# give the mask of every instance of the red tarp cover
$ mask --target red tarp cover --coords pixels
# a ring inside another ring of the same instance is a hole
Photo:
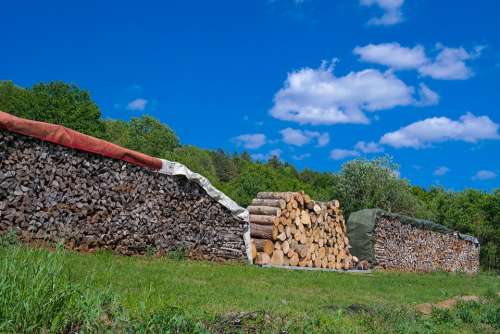
[[[146,167],[159,170],[162,166],[162,160],[131,150],[119,146],[97,138],[83,134],[74,130],[69,129],[59,125],[29,120],[17,117],[0,111],[0,128],[23,135],[28,136],[67,147],[104,156],[110,158],[122,160],[142,167]]]

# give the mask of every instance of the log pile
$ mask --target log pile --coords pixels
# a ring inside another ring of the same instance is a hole
[[[457,233],[442,233],[417,227],[410,224],[403,224],[395,217],[384,215],[378,218],[375,225],[374,234],[375,239],[374,246],[374,254],[377,265],[386,269],[408,271],[433,271],[440,270],[452,272],[461,271],[469,273],[475,273],[479,271],[479,245],[459,237]]]
[[[324,202],[315,202],[307,195],[302,192],[260,192],[248,208],[250,215],[250,225],[252,240],[252,255],[255,264],[262,265],[312,267],[334,269],[352,269],[358,260],[350,254],[345,222],[338,201]]]
[[[128,255],[155,252],[161,253],[185,248],[191,257],[211,259],[231,259],[246,260],[246,249],[243,236],[248,227],[248,223],[233,216],[230,211],[208,195],[199,185],[182,176],[165,175],[149,169],[137,167],[128,163],[78,151],[0,130],[0,234],[13,229],[27,242],[46,243],[63,242],[67,247],[83,251],[101,248]]]

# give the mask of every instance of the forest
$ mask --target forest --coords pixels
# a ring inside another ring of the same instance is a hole
[[[0,81],[0,110],[20,117],[57,124],[157,157],[182,163],[206,177],[217,187],[241,205],[246,207],[258,191],[304,191],[316,200],[339,199],[346,218],[352,212],[365,208],[379,208],[433,221],[464,233],[476,236],[481,241],[481,265],[488,270],[500,270],[500,188],[488,192],[472,189],[453,191],[434,186],[427,189],[412,185],[409,180],[399,177],[398,166],[391,157],[386,155],[370,160],[361,158],[347,161],[338,172],[320,172],[309,169],[297,170],[292,164],[282,161],[275,156],[266,161],[253,160],[247,151],[241,153],[219,150],[208,150],[181,143],[174,130],[153,117],[145,115],[125,121],[104,118],[98,106],[92,99],[90,93],[72,84],[61,82],[38,83],[30,87],[21,87],[9,81]]]

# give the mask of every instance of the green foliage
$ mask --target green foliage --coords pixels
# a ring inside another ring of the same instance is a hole
[[[178,162],[183,164],[189,168],[193,171],[202,175],[209,179],[213,183],[217,185],[219,182],[217,176],[217,172],[214,165],[211,155],[209,151],[198,148],[194,146],[188,145],[176,148],[166,156],[166,159]]]
[[[215,170],[216,175],[219,181],[223,183],[227,182],[236,177],[238,173],[237,166],[235,162],[232,157],[225,153],[223,150],[220,149],[215,151],[211,151],[211,156]]]
[[[241,160],[239,166],[239,173],[237,177],[222,185],[222,189],[232,198],[241,205],[248,206],[257,193],[261,191],[298,191],[310,188],[294,175],[294,170],[288,167],[283,166],[275,162],[264,164]]]
[[[347,215],[355,211],[366,208],[379,208],[384,209],[390,212],[396,212],[414,216],[418,205],[417,199],[413,194],[410,186],[407,180],[399,178],[398,173],[398,166],[394,164],[389,157],[385,157],[372,160],[359,159],[350,161],[343,165],[342,170],[338,177],[338,195],[343,208]]]
[[[143,115],[138,118],[132,118],[130,122],[118,120],[109,120],[105,121],[106,127],[104,138],[110,141],[133,150],[139,151],[149,155],[161,158],[165,158],[169,156],[171,151],[179,146],[179,140],[176,134],[167,126],[151,116]]]
[[[0,236],[0,249],[6,247],[15,245],[19,242],[18,240],[17,233],[12,228],[5,233],[1,235]]]
[[[92,100],[88,92],[80,89],[74,85],[67,84],[63,82],[51,82],[47,84],[39,83],[28,89],[21,88],[8,81],[6,82],[0,82],[0,110],[8,112],[20,117],[62,125],[90,135],[101,137],[104,132],[104,126],[99,109]]]

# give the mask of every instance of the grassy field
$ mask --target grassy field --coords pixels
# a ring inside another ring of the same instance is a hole
[[[475,276],[441,273],[425,274],[377,272],[366,274],[296,271],[262,268],[237,264],[222,264],[149,257],[123,257],[104,252],[84,254],[60,250],[56,252],[19,246],[2,246],[0,250],[0,309],[0,332],[37,332],[42,328],[50,330],[54,317],[62,324],[53,328],[53,332],[64,331],[97,332],[162,332],[181,333],[194,332],[296,332],[351,333],[378,332],[452,333],[475,332],[495,333],[500,330],[500,302],[496,294],[500,289],[500,277],[486,273]],[[431,316],[425,317],[415,312],[415,305],[427,302],[437,302],[454,296],[471,295],[486,296],[483,302],[461,303],[456,309],[445,311],[435,310]],[[15,312],[32,315],[33,321],[21,319]],[[37,314],[42,309],[48,309],[54,301],[54,311]]]

